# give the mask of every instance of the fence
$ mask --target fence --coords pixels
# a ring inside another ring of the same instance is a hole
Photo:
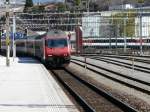
[[[60,29],[64,31],[70,32],[74,32],[75,34],[75,29],[79,26],[82,32],[82,37],[78,37],[82,39],[76,39],[77,35],[77,33],[73,40],[71,36],[71,42],[77,51],[77,52],[90,53],[111,53],[120,54],[124,53],[129,54],[150,54],[149,52],[150,44],[150,13],[148,12],[141,13],[135,11],[129,12],[117,12],[108,14],[108,12],[102,12],[104,13],[99,12],[85,13],[69,13],[71,12],[62,13],[16,13],[16,25],[18,29],[20,28],[24,29],[27,28],[28,30],[35,31],[47,31],[53,29]],[[82,42],[77,42],[77,40],[82,40]]]

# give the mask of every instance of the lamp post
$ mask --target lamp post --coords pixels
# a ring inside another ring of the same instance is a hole
[[[127,49],[127,41],[126,28],[126,21],[127,21],[125,17],[124,20],[124,27],[123,25],[124,29],[123,33],[124,31],[123,35],[124,33],[123,37],[124,35],[124,53],[126,53]]]
[[[123,16],[123,31],[124,45],[124,53],[126,53],[127,49],[127,39],[126,30],[126,26],[128,14],[125,15],[126,17]],[[122,11],[124,15],[125,10],[126,10],[124,6],[124,0],[121,0],[122,6]]]
[[[9,31],[9,0],[6,0],[6,44],[7,48],[6,59],[6,66],[10,66],[10,58],[9,60],[10,56],[10,44]]]
[[[38,5],[40,5],[40,0],[38,0]]]
[[[143,53],[142,39],[142,35],[143,37],[142,32],[142,5],[144,2],[144,0],[137,0],[137,1],[140,5],[140,9],[139,20],[140,23],[139,24],[140,29],[139,27],[140,32],[139,37],[140,35],[140,55],[144,54]]]
[[[90,1],[92,0],[88,0],[87,3],[87,12],[90,12]]]
[[[142,40],[142,20],[141,7],[140,8],[140,16],[139,14],[140,18],[139,16],[140,24],[139,23],[140,27],[140,35],[139,33],[140,39],[140,55],[144,54],[143,53]]]
[[[16,56],[16,47],[15,40],[16,28],[16,18],[14,13],[13,18],[13,62]]]

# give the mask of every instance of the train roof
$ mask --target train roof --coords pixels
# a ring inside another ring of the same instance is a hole
[[[117,40],[115,39],[120,39],[124,40],[125,38],[118,38],[112,37],[110,38],[83,38],[83,40],[108,40],[112,39],[110,40],[114,39]],[[133,38],[129,37],[125,37],[127,38],[125,39],[130,39],[139,40],[139,38],[135,37]],[[150,39],[150,38],[146,38],[144,37],[141,39]]]
[[[49,31],[42,35],[35,36],[35,39],[39,39],[44,38],[49,39],[62,38],[66,38],[67,36],[67,35],[64,31],[58,30],[53,30]]]
[[[34,39],[40,35],[33,35],[31,36],[27,36],[28,39]]]
[[[48,32],[47,31],[47,35],[53,35],[60,34],[58,35],[67,34],[63,31],[59,30],[53,30]]]

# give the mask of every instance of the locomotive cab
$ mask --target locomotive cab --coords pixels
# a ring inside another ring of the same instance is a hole
[[[57,34],[57,36],[53,36],[53,38],[49,37],[44,41],[46,41],[45,44],[45,51],[46,61],[49,65],[56,66],[61,66],[65,64],[69,64],[70,62],[70,46],[68,37],[60,35],[59,34],[59,38]]]

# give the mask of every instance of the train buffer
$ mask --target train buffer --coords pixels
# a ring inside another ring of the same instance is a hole
[[[16,58],[14,62],[13,63],[13,59],[10,59],[10,67],[6,67],[6,57],[4,57],[0,56],[0,112],[78,112],[78,111],[74,105],[66,95],[59,85],[56,82],[43,65],[39,62],[31,58],[26,58],[20,57],[22,58]]]

